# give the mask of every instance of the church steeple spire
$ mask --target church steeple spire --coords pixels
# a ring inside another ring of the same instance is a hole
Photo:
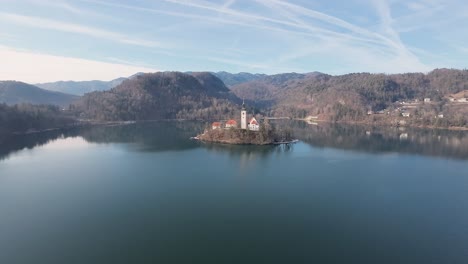
[[[241,129],[247,129],[247,118],[246,114],[247,114],[245,106],[245,102],[243,98],[243,102],[241,112]]]

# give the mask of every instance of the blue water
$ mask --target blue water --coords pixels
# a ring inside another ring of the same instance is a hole
[[[16,137],[4,142],[0,164],[0,263],[468,263],[468,163],[464,134],[444,134],[443,142],[462,142],[458,144],[428,144],[433,132],[411,132],[414,140],[400,141],[397,131],[393,139],[390,132],[371,139],[366,134],[355,144],[326,144],[326,134],[330,135],[330,142],[337,142],[336,133],[342,133],[345,140],[356,131],[327,129],[327,134],[306,126],[296,131],[303,141],[290,147],[225,146],[199,143],[187,139],[203,126],[180,123],[150,123],[116,127],[102,127],[40,135]],[[431,151],[422,148],[418,135],[424,138]],[[321,144],[314,143],[313,137],[321,139]],[[378,146],[373,148],[362,144]]]

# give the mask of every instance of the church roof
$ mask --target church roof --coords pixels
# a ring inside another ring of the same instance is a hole
[[[228,125],[234,125],[238,123],[234,120],[232,119],[230,120],[229,120],[225,123]]]
[[[249,124],[256,125],[258,125],[258,122],[257,121],[254,117],[250,120]]]

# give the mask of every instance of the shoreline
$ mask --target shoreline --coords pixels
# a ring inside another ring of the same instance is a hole
[[[289,144],[297,142],[295,138],[294,140],[289,132],[289,134],[281,134],[277,133],[274,129],[270,128],[264,128],[260,130],[253,130],[237,128],[231,128],[223,129],[219,128],[217,129],[206,129],[203,133],[191,138],[201,141],[206,142],[227,144],[236,145],[272,145]]]
[[[322,120],[314,119],[298,118],[294,118],[290,120],[295,120],[307,122],[325,123],[329,123],[357,125],[367,125],[381,127],[409,127],[413,128],[430,129],[448,130],[455,131],[468,131],[468,127],[442,127],[434,126],[412,125],[404,125],[396,126],[391,124],[385,123],[372,122],[362,121],[338,121]]]
[[[121,121],[108,121],[86,120],[78,120],[79,124],[72,125],[60,127],[42,129],[38,130],[18,131],[8,132],[4,134],[17,135],[24,135],[47,132],[60,130],[65,129],[70,129],[83,127],[88,126],[111,126],[126,125],[138,123],[153,122],[168,122],[175,121],[180,122],[187,121],[206,122],[211,120],[193,119],[156,119],[152,120],[143,120]],[[372,122],[362,121],[335,121],[314,119],[298,118],[291,118],[287,119],[283,117],[276,119],[277,120],[294,120],[306,122],[338,124],[361,125],[366,125],[378,127],[403,127],[425,129],[433,129],[455,131],[468,131],[468,127],[440,127],[434,126],[412,125],[396,126],[391,124],[385,123]],[[269,118],[267,119],[275,120],[274,118]],[[231,142],[226,144],[232,144]]]
[[[205,140],[198,137],[200,136],[196,136],[194,137],[190,137],[191,140],[195,140],[204,143],[211,143],[227,145],[234,145],[243,146],[241,145],[248,146],[268,146],[285,145],[298,143],[299,141],[298,139],[294,139],[289,141],[273,142],[263,144],[247,143],[236,143],[225,140]]]

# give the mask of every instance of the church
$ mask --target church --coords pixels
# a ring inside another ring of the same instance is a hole
[[[259,131],[260,129],[260,125],[258,121],[257,121],[255,117],[252,117],[248,123],[247,120],[247,112],[244,101],[243,102],[241,110],[241,129],[253,131]],[[237,127],[237,121],[233,119],[227,121],[224,125],[224,129],[238,128]],[[213,122],[211,128],[212,126],[212,130],[219,129],[223,128],[222,127],[222,123],[220,122]]]
[[[245,107],[245,103],[243,101],[241,112],[241,129],[247,129],[247,128],[252,131],[259,131],[260,126],[259,125],[258,121],[253,116],[250,120],[248,124],[247,123],[247,112]]]

